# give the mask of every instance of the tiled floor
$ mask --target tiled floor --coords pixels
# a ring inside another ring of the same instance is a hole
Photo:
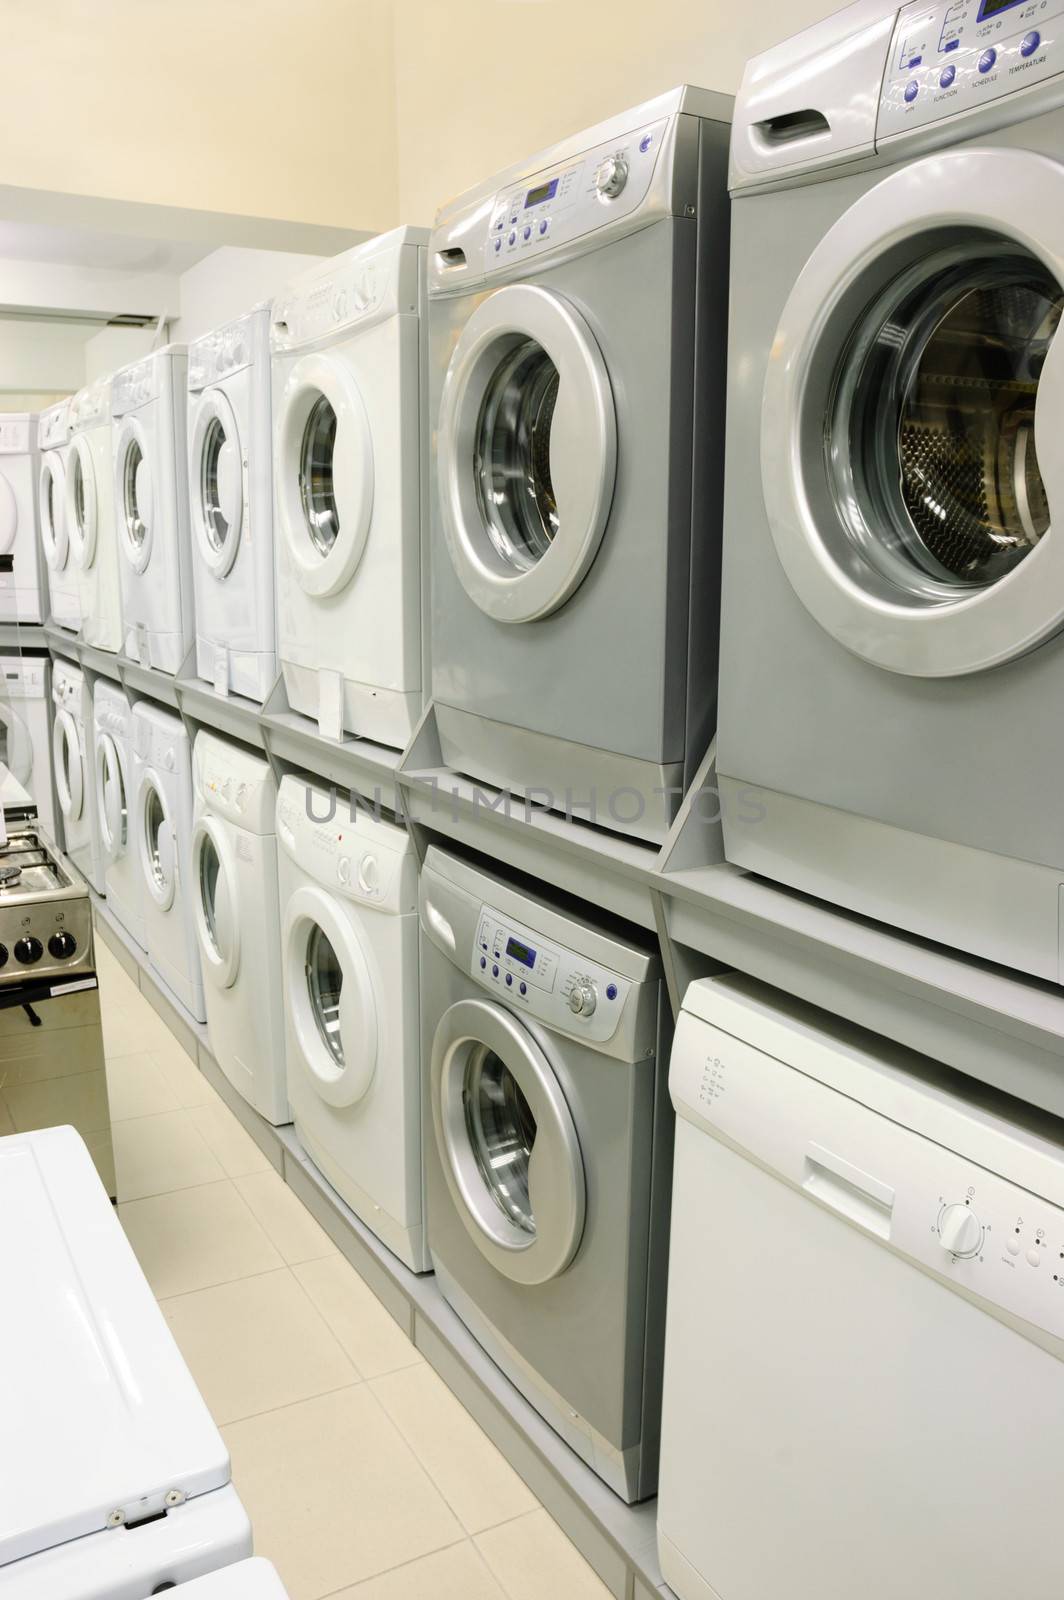
[[[258,1150],[100,940],[99,965],[122,1222],[194,1375],[232,1451],[234,1480],[253,1521],[257,1552],[273,1559],[295,1600],[609,1600],[606,1588]]]

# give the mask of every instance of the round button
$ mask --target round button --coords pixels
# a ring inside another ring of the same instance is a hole
[[[516,239],[516,232],[512,229],[508,237],[508,242],[511,246],[515,243]]]
[[[519,986],[519,992],[523,995],[527,994],[527,985],[523,980]],[[0,950],[4,947],[0,946]]]
[[[22,964],[29,965],[37,963],[41,958],[44,952],[43,947],[39,939],[33,936],[27,936],[19,939],[14,946],[14,955],[16,960]]]
[[[502,243],[501,239],[496,238],[494,242],[494,248],[497,253],[501,251],[501,247]]]
[[[0,942],[0,969],[7,963],[9,955],[7,947]]]
[[[360,861],[358,871],[359,884],[366,893],[374,893],[378,891],[380,880],[380,872],[377,858],[371,854],[365,854]]]
[[[75,937],[68,931],[64,930],[51,936],[48,943],[48,949],[53,958],[62,960],[71,958],[76,953],[77,945]]]
[[[338,859],[337,866],[337,877],[339,882],[345,885],[350,882],[352,860],[346,856],[342,856]]]
[[[548,219],[543,218],[539,223],[539,232],[541,236],[545,235],[548,231],[549,223]]]
[[[639,149],[641,153],[646,153],[650,149],[653,142],[653,135],[647,134],[640,140]]]
[[[979,59],[978,66],[979,72],[984,75],[990,72],[996,64],[997,60],[997,52],[995,48],[991,47],[986,50]]]
[[[481,956],[480,961],[480,965],[482,969],[485,969],[487,965],[486,957]]]
[[[613,983],[609,983],[606,989],[606,996],[608,1000],[612,1001],[617,998],[618,990],[617,985]]]
[[[1041,1254],[1037,1248],[1032,1248],[1027,1251],[1027,1261],[1034,1267],[1040,1266]]]
[[[945,66],[940,75],[939,84],[941,89],[945,90],[951,87],[956,78],[956,67],[952,64]]]
[[[507,974],[505,981],[507,986],[512,986],[513,982],[513,978],[511,974]]]
[[[1021,1244],[1019,1239],[1014,1236],[1007,1241],[1007,1249],[1010,1254],[1014,1256],[1018,1256],[1021,1250]]]
[[[1020,45],[1020,53],[1025,59],[1035,53],[1041,44],[1041,35],[1036,29],[1025,35]]]
[[[971,1257],[977,1254],[982,1242],[983,1232],[980,1220],[967,1205],[956,1203],[946,1206],[940,1216],[939,1223],[940,1242],[945,1250],[956,1257],[963,1258]]]
[[[497,964],[493,964],[492,971],[493,976],[497,978],[499,975],[499,968]]]
[[[910,80],[906,86],[904,93],[904,98],[906,102],[911,104],[918,97],[919,91],[919,84],[914,80]]]
[[[527,241],[531,238],[532,232],[531,225],[526,225],[523,230],[523,238]]]

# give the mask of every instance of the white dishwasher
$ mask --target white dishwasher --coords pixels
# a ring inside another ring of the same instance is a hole
[[[998,1600],[1059,1600],[1064,1591],[1064,1543],[1060,1531],[1064,1387],[1064,1135],[1057,1121],[920,1057],[745,979],[700,980],[688,990],[674,1045],[669,1083],[677,1117],[658,1532],[663,1575],[682,1600]]]

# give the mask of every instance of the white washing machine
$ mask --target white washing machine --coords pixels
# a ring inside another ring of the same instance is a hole
[[[677,1029],[670,1077],[677,1122],[658,1538],[665,1579],[681,1599],[894,1600],[903,1594],[946,1600],[1057,1600],[1064,1589],[1064,1555],[1059,1538],[1059,1443],[1064,1420],[1064,1148],[1060,1122],[930,1061],[747,980],[729,978],[692,984]]]
[[[23,413],[0,416],[0,555],[12,555],[13,571],[0,574],[0,622],[41,623],[45,616],[44,587],[37,517],[38,437],[38,419],[36,415]]]
[[[145,948],[142,877],[133,834],[134,771],[132,706],[123,688],[98,678],[93,691],[94,757],[94,780],[99,851],[109,909],[137,944]]]
[[[422,710],[422,481],[427,439],[423,338],[426,230],[403,227],[354,249],[299,278],[274,303],[272,316],[275,500],[277,520],[278,651],[291,706],[318,721],[322,733],[338,739],[343,731],[400,749],[407,743]]]
[[[70,402],[71,439],[66,474],[66,520],[70,555],[77,578],[82,640],[104,651],[119,652],[122,642],[121,597],[117,539],[114,514],[111,426],[111,380],[108,376],[81,390]]]
[[[170,990],[198,1022],[206,1021],[195,921],[194,892],[191,866],[192,810],[191,747],[185,727],[177,716],[143,700],[133,705],[134,775],[133,840],[140,871],[145,940],[150,963]]]
[[[277,678],[275,614],[269,308],[266,304],[198,340],[188,348],[189,495],[196,630],[196,671],[223,694],[231,691],[262,703]]]
[[[188,507],[186,348],[172,344],[117,373],[112,381],[114,501],[119,543],[125,653],[133,659],[172,674],[182,665],[193,638],[193,600]]]
[[[52,757],[57,798],[63,824],[63,845],[66,854],[94,889],[103,894],[105,885],[96,812],[95,760],[93,744],[93,716],[90,687],[80,667],[57,656],[52,667],[52,696],[53,706]]]
[[[209,1042],[214,1057],[234,1087],[274,1125],[289,1122],[285,1060],[284,1010],[282,997],[276,825],[277,786],[267,760],[215,734],[200,731],[193,745],[194,828],[192,837],[190,886],[203,975]]]
[[[668,1102],[666,1065],[672,1028],[660,961],[646,934],[592,921],[593,915],[540,897],[496,873],[432,846],[420,874],[426,1204],[431,1262],[445,1298],[502,1371],[578,1455],[627,1502],[653,1495],[657,1478],[673,1120]]]
[[[309,1157],[352,1209],[395,1255],[416,1271],[427,1270],[422,1201],[420,1069],[418,1009],[417,863],[407,832],[302,779],[286,775],[279,789],[277,820],[289,1101],[297,1132]]]
[[[52,774],[51,733],[51,665],[49,657],[37,655],[0,655],[0,762],[7,767],[16,781],[32,795],[43,831],[51,841],[58,844]]]
[[[70,424],[69,399],[40,414],[38,421],[39,466],[38,501],[40,536],[46,566],[51,618],[57,624],[76,633],[80,625],[80,603],[77,569],[71,556],[66,504],[66,473],[69,451]]]
[[[0,1437],[0,1591],[11,1600],[139,1600],[251,1556],[251,1526],[231,1482],[228,1454],[125,1236],[82,1140],[70,1127],[0,1138],[0,1257],[3,1261],[5,1304],[18,1310],[0,1319],[0,1370],[4,1375],[4,1425]]]
[[[223,1568],[182,1586],[178,1600],[288,1600],[288,1594],[272,1564],[262,1558],[253,1558]]]

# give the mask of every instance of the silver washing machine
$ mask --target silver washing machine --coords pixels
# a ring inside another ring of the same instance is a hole
[[[636,108],[508,170],[442,208],[431,239],[429,259],[430,399],[436,455],[432,486],[431,684],[441,752],[449,768],[629,835],[661,839],[715,726],[728,230],[726,167],[730,99],[688,86]]]
[[[1064,343],[1057,334],[1064,300],[1064,0],[946,0],[902,6],[864,0],[749,64],[737,104],[733,146],[733,271],[718,772],[730,861],[921,936],[1060,983],[1064,836],[1064,747],[1056,733],[1064,666],[1064,518]]]
[[[666,1083],[672,1020],[659,961],[637,934],[600,925],[589,914],[556,904],[464,860],[431,846],[420,882],[426,1198],[430,1253],[442,1292],[490,1357],[559,1434],[627,1502],[645,1498],[656,1489],[673,1124]]]

